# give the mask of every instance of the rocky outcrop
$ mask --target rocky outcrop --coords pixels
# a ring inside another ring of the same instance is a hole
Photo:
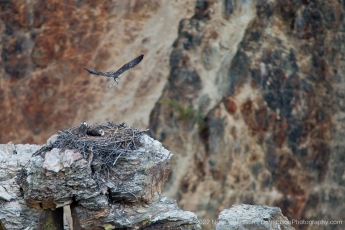
[[[198,220],[194,213],[180,210],[175,201],[158,193],[160,185],[166,177],[169,170],[169,161],[172,154],[163,148],[161,144],[144,134],[133,138],[138,140],[137,147],[131,151],[122,144],[126,142],[129,147],[129,140],[124,140],[126,130],[132,130],[134,136],[140,134],[129,127],[116,132],[121,132],[122,142],[111,133],[111,129],[105,130],[105,137],[80,136],[81,132],[77,128],[68,130],[59,135],[52,136],[44,146],[32,145],[15,145],[11,143],[4,145],[0,145],[1,166],[0,199],[3,207],[0,211],[0,229],[63,229],[63,214],[68,215],[69,228],[65,222],[64,229],[133,229],[201,229],[200,226],[211,225],[218,229],[233,229],[237,228],[256,229],[293,229],[286,218],[281,213],[280,209],[260,206],[242,205],[235,206],[230,209],[222,211],[217,221],[203,220]],[[111,147],[117,143],[128,152],[124,155],[121,149],[115,149],[118,154],[112,168],[106,165],[108,161],[102,161],[103,156],[98,150],[111,150],[105,153],[108,157],[116,154]],[[83,142],[83,147],[73,144]],[[110,170],[104,176],[104,169]],[[77,147],[74,149],[65,149],[73,146]]]
[[[215,230],[236,229],[244,229],[253,230],[259,229],[282,230],[280,229],[289,230],[293,230],[288,219],[282,215],[280,208],[275,208],[264,206],[242,205],[236,205],[229,209],[223,210],[220,214],[216,224]]]
[[[2,172],[3,176],[0,186],[5,191],[0,191],[1,201],[4,208],[0,213],[0,224],[6,229],[22,229],[27,228],[38,229],[56,226],[62,226],[62,207],[70,205],[73,223],[73,229],[112,229],[116,228],[129,229],[161,229],[165,228],[192,229],[200,229],[196,215],[191,212],[180,210],[175,201],[159,194],[159,188],[166,178],[169,171],[169,161],[172,154],[161,146],[162,145],[145,134],[141,134],[130,128],[117,126],[114,134],[111,129],[104,129],[105,135],[101,137],[85,136],[79,136],[80,132],[71,136],[64,136],[75,131],[69,130],[57,136],[52,136],[44,146],[18,145],[14,146],[13,144],[1,145],[2,165]],[[136,143],[136,147],[131,148],[131,143],[123,134],[128,130],[134,133],[132,140]],[[67,149],[82,142],[82,148],[78,144],[75,148]],[[107,127],[116,127],[108,122]],[[112,144],[119,145],[115,150]],[[97,151],[102,150],[104,155]],[[16,165],[12,164],[17,161]],[[121,136],[121,140],[117,138]]]

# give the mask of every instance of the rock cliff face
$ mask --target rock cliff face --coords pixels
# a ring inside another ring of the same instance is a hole
[[[344,198],[344,151],[342,140],[344,133],[344,67],[343,55],[344,33],[344,4],[337,1],[257,1],[208,1],[197,3],[194,17],[181,20],[179,28],[179,36],[170,57],[171,69],[167,84],[150,117],[150,128],[153,135],[161,141],[172,151],[179,154],[175,161],[170,180],[165,189],[170,196],[174,195],[184,209],[193,211],[207,219],[213,219],[223,209],[234,203],[261,204],[281,207],[284,214],[291,219],[329,219],[344,220],[344,206],[338,205]],[[294,226],[303,230],[309,226]],[[323,226],[318,228],[331,228]]]
[[[130,125],[149,126],[152,135],[174,154],[170,175],[165,187],[164,195],[175,198],[182,209],[196,212],[202,219],[216,219],[220,211],[238,203],[278,206],[289,219],[328,220],[345,220],[343,203],[345,191],[345,153],[343,139],[345,135],[344,52],[345,2],[336,0],[324,1],[265,0],[155,1],[104,1],[96,3],[73,1],[10,1],[0,4],[1,63],[0,106],[6,113],[0,113],[1,142],[41,143],[57,130],[87,120],[94,122],[127,120]],[[144,61],[122,78],[120,85],[114,89],[107,89],[108,80],[86,74],[82,67],[114,70],[141,53],[145,54]],[[297,229],[315,229],[315,226],[297,225]],[[344,229],[341,225],[317,227],[321,229],[335,228]]]
[[[177,36],[178,22],[193,12],[195,1],[185,1],[177,2],[156,0],[104,1],[60,1],[54,0],[44,1],[38,0],[20,1],[1,1],[0,8],[1,65],[0,100],[0,108],[4,108],[0,116],[0,143],[11,141],[18,143],[36,143],[43,144],[46,139],[57,131],[78,124],[83,120],[97,122],[126,120],[131,124],[139,126],[147,126],[149,115],[163,88],[169,68],[169,57],[172,43]],[[107,71],[113,71],[141,54],[145,55],[143,62],[124,75],[119,86],[113,89],[107,89],[109,79],[90,75],[82,67]]]

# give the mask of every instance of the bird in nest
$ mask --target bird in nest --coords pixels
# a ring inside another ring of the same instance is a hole
[[[79,127],[78,130],[79,137],[80,136],[86,136],[84,135],[93,136],[104,136],[104,131],[103,129],[99,129],[88,127],[88,125],[84,120]]]
[[[141,62],[144,56],[145,55],[143,55],[138,56],[138,57],[122,66],[120,69],[114,72],[113,71],[107,72],[101,72],[101,71],[84,68],[86,70],[91,74],[99,75],[109,77],[111,78],[118,84],[121,76],[124,72],[132,68]],[[109,88],[111,88],[115,85],[111,84],[110,83]]]

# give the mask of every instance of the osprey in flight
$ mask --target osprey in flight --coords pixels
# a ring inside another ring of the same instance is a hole
[[[97,70],[95,70],[84,68],[86,70],[91,74],[99,75],[109,77],[114,79],[117,84],[119,83],[119,79],[120,77],[123,73],[131,68],[132,68],[141,62],[144,56],[145,55],[141,55],[139,56],[133,60],[127,63],[118,70],[114,72],[110,71],[111,72],[101,72]]]

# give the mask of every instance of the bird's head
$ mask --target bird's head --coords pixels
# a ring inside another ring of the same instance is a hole
[[[104,136],[105,133],[103,129],[100,129],[99,132],[101,135],[102,136]]]

